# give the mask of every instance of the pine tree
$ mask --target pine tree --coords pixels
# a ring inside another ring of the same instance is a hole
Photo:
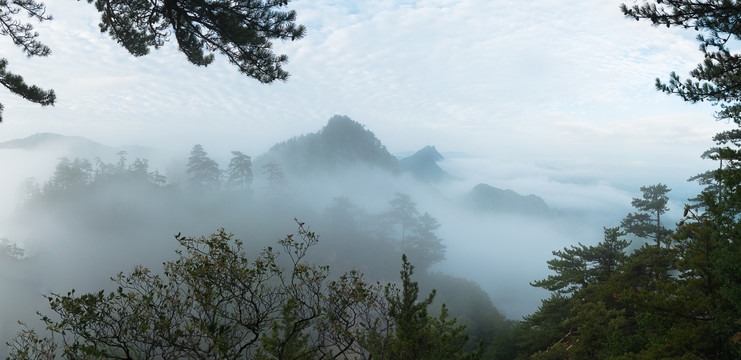
[[[33,26],[29,23],[24,23],[16,18],[19,13],[23,13],[29,17],[41,22],[53,19],[50,15],[46,14],[46,9],[44,3],[38,3],[34,0],[18,0],[14,1],[0,1],[0,34],[10,36],[14,44],[20,47],[28,57],[39,56],[48,56],[51,52],[50,48],[42,43],[37,39],[39,34],[33,31]],[[8,60],[3,58],[0,61],[0,83],[12,92],[25,99],[43,106],[54,105],[56,98],[54,90],[44,90],[34,85],[28,85],[21,76],[7,70]],[[0,103],[0,121],[2,121],[2,111],[4,107]]]
[[[589,285],[608,279],[626,260],[625,249],[629,246],[630,242],[619,238],[625,233],[620,232],[618,228],[604,228],[604,240],[595,246],[587,246],[580,243],[578,246],[571,246],[560,251],[553,251],[555,258],[548,261],[548,268],[557,274],[550,275],[545,279],[532,282],[531,286],[540,287],[560,295],[571,295],[584,289]]]
[[[268,162],[262,165],[263,171],[263,175],[265,175],[269,183],[271,188],[275,190],[279,186],[283,183],[284,179],[284,174],[282,169],[278,163],[272,162]]]
[[[418,267],[424,271],[434,264],[441,261],[445,258],[445,246],[435,232],[440,226],[439,222],[428,213],[426,212],[418,217],[416,222],[413,223],[410,233],[402,243],[402,249]]]
[[[370,353],[369,359],[402,360],[421,360],[432,359],[449,360],[477,359],[481,357],[482,349],[481,344],[476,351],[467,353],[462,350],[468,340],[468,336],[465,332],[465,326],[457,324],[456,319],[448,319],[448,308],[443,303],[439,317],[430,316],[427,309],[433,301],[437,292],[433,290],[425,299],[419,300],[419,284],[411,279],[414,268],[403,254],[402,258],[401,289],[392,284],[387,285],[384,289],[384,296],[388,306],[388,316],[392,319],[393,331],[389,334],[381,334],[369,331],[362,341]]]
[[[92,166],[88,160],[76,158],[71,161],[67,157],[62,157],[57,165],[53,176],[45,185],[44,191],[71,191],[78,190],[89,184],[92,180],[93,171]]]
[[[667,193],[672,190],[665,185],[660,183],[655,185],[641,187],[642,198],[633,198],[631,204],[638,211],[635,213],[630,213],[622,220],[621,225],[627,232],[635,235],[640,238],[653,238],[656,242],[657,247],[661,245],[662,239],[669,235],[669,231],[662,225],[661,216],[669,210],[667,206],[668,200]]]
[[[272,40],[297,40],[305,35],[305,26],[295,24],[296,12],[281,10],[288,4],[287,0],[234,1],[223,0],[181,1],[162,0],[140,1],[116,0],[87,0],[101,13],[100,30],[108,35],[134,56],[142,56],[162,46],[172,38],[176,41],[178,49],[185,55],[188,61],[198,66],[207,66],[215,60],[214,52],[220,53],[242,73],[263,83],[271,83],[277,80],[285,81],[289,75],[282,67],[287,61],[287,55],[276,55],[272,49]],[[38,40],[39,33],[33,31],[33,25],[18,20],[20,12],[40,22],[51,20],[51,16],[47,14],[45,5],[34,0],[0,1],[0,34],[7,36],[29,56],[48,56],[52,50]],[[7,70],[7,59],[0,59],[0,83],[14,93],[32,102],[45,106],[55,104],[56,97],[53,90],[46,90],[26,84],[22,77]]]
[[[409,195],[397,192],[395,194],[395,198],[390,201],[391,210],[389,211],[388,216],[393,223],[401,225],[401,238],[400,240],[402,244],[406,242],[406,233],[417,224],[418,211],[416,208],[416,203],[412,201]]]
[[[706,101],[720,104],[722,110],[717,113],[717,118],[732,120],[738,124],[741,119],[741,78],[737,69],[741,68],[741,56],[731,51],[729,45],[741,37],[741,29],[736,24],[741,5],[738,1],[728,0],[657,0],[645,2],[641,5],[628,6],[622,3],[621,9],[626,16],[636,20],[647,19],[657,26],[676,27],[695,30],[698,34],[697,38],[705,60],[689,73],[690,78],[684,81],[673,71],[668,82],[656,81],[657,89],[666,93],[679,95],[683,100],[694,103]]]
[[[233,156],[228,166],[227,173],[227,184],[232,187],[237,187],[241,190],[250,185],[253,179],[252,164],[250,156],[248,156],[238,151],[231,151]]]
[[[217,189],[220,185],[221,172],[217,163],[213,160],[209,158],[201,145],[198,144],[193,147],[188,160],[186,173],[189,175],[188,182],[192,187],[199,189]]]
[[[704,58],[684,81],[673,71],[667,83],[657,79],[657,89],[668,94],[675,94],[690,103],[707,101],[720,107],[714,117],[736,124],[736,128],[718,133],[714,138],[717,146],[704,155],[720,163],[717,169],[696,178],[707,186],[699,197],[700,213],[695,214],[690,206],[686,208],[685,218],[679,228],[677,238],[681,257],[678,264],[685,281],[679,283],[673,295],[667,299],[688,300],[671,306],[685,310],[692,320],[683,326],[675,326],[673,340],[681,337],[690,338],[691,330],[700,328],[699,324],[711,324],[702,339],[710,339],[713,344],[706,348],[697,348],[697,342],[686,345],[684,350],[705,358],[738,358],[741,354],[741,267],[738,260],[741,256],[741,127],[741,54],[733,49],[741,37],[741,27],[737,26],[741,3],[734,0],[656,0],[629,7],[624,4],[620,7],[626,16],[638,20],[645,19],[656,25],[694,29]],[[709,341],[701,341],[702,346]]]

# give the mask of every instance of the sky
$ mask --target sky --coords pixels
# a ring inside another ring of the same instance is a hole
[[[198,142],[213,154],[237,150],[257,156],[273,144],[290,137],[319,130],[333,114],[346,114],[375,133],[392,153],[416,150],[433,144],[441,151],[463,152],[497,161],[596,174],[594,178],[618,172],[631,184],[656,183],[665,172],[683,180],[710,165],[699,161],[699,154],[711,145],[711,136],[726,125],[712,120],[712,106],[687,104],[654,90],[655,77],[665,78],[673,70],[685,75],[701,58],[692,32],[655,27],[622,17],[617,0],[554,1],[465,0],[381,1],[300,0],[289,2],[308,31],[302,40],[275,44],[275,50],[288,55],[289,81],[265,85],[241,74],[221,56],[209,67],[194,67],[170,44],[144,57],[135,58],[97,29],[98,18],[94,7],[83,2],[55,1],[47,5],[55,20],[36,25],[42,41],[52,48],[51,57],[27,59],[8,39],[0,43],[0,52],[10,60],[10,69],[24,76],[28,82],[57,91],[57,105],[41,108],[5,91],[0,99],[5,104],[4,121],[0,126],[0,141],[46,132],[82,136],[110,145],[133,144],[186,150]]]
[[[629,189],[662,181],[677,189],[689,186],[683,180],[713,165],[700,160],[699,155],[712,144],[711,136],[729,125],[713,120],[713,107],[708,104],[692,105],[654,90],[655,78],[666,78],[672,70],[684,75],[698,63],[700,55],[693,31],[658,28],[622,17],[618,1],[542,1],[474,0],[380,1],[296,0],[288,5],[298,13],[298,22],[307,26],[307,36],[299,41],[274,43],[276,52],[288,55],[289,81],[265,85],[241,74],[221,56],[209,67],[193,67],[171,43],[143,57],[134,57],[97,29],[98,13],[86,2],[56,1],[47,5],[55,20],[36,25],[42,41],[52,48],[51,57],[27,58],[7,39],[0,44],[11,70],[24,76],[30,83],[55,90],[59,99],[54,107],[39,107],[5,91],[0,100],[5,106],[4,121],[0,126],[0,142],[44,132],[83,136],[108,145],[144,145],[186,153],[197,142],[218,159],[236,149],[256,157],[275,143],[291,137],[319,130],[333,114],[347,115],[373,131],[392,153],[411,152],[432,144],[441,152],[465,152],[481,159],[468,168],[480,172],[476,181],[494,178],[522,192],[538,192],[540,182],[527,185],[530,178],[538,177],[565,182],[603,182]]]
[[[286,138],[317,131],[335,114],[347,115],[373,131],[393,155],[433,145],[441,152],[466,153],[476,158],[444,161],[440,166],[457,176],[468,176],[466,186],[482,182],[544,197],[549,204],[559,207],[596,200],[599,205],[627,204],[640,186],[662,182],[669,185],[678,203],[696,194],[699,188],[685,179],[714,166],[699,155],[712,145],[712,135],[731,126],[714,120],[711,104],[688,104],[655,90],[655,78],[666,79],[673,70],[684,76],[702,59],[693,31],[652,27],[648,22],[626,19],[619,10],[620,1],[604,0],[459,0],[393,1],[294,0],[288,4],[308,30],[304,39],[274,43],[276,52],[288,55],[289,81],[265,85],[243,75],[221,55],[209,67],[195,67],[171,43],[143,57],[134,57],[98,29],[99,16],[92,5],[75,1],[48,1],[47,10],[55,19],[36,25],[41,40],[52,48],[51,57],[28,58],[6,38],[0,41],[0,51],[9,61],[9,69],[24,76],[29,83],[56,90],[57,100],[55,107],[40,107],[1,89],[0,101],[5,105],[0,142],[44,132],[81,136],[112,146],[140,145],[169,150],[184,157],[195,143],[202,144],[211,156],[224,161],[234,149],[255,157]],[[605,197],[604,186],[621,189],[622,195]]]
[[[39,132],[79,135],[111,145],[131,144],[189,149],[196,142],[217,153],[236,149],[258,155],[279,140],[320,129],[333,114],[346,114],[375,133],[393,153],[416,150],[431,143],[441,151],[455,151],[519,163],[536,163],[554,167],[586,168],[657,166],[668,171],[699,167],[698,155],[711,144],[710,137],[725,125],[712,120],[712,106],[687,104],[654,90],[654,78],[665,78],[673,70],[685,75],[701,58],[692,32],[655,27],[622,17],[616,1],[542,1],[474,0],[380,1],[298,0],[288,6],[298,12],[298,22],[307,25],[306,37],[295,42],[275,43],[275,50],[288,55],[289,81],[265,86],[241,74],[221,56],[210,67],[193,67],[172,44],[136,59],[98,30],[96,10],[85,2],[55,1],[47,5],[55,20],[36,25],[42,41],[53,49],[50,57],[28,59],[6,39],[0,45],[1,52],[10,60],[10,69],[24,76],[31,83],[54,89],[59,96],[55,107],[41,108],[7,92],[0,99],[5,104],[4,121],[0,126],[0,140],[23,137]]]

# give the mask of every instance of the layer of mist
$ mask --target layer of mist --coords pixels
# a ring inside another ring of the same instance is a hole
[[[178,157],[165,150],[108,147],[104,145],[86,146],[88,139],[47,136],[32,144],[17,142],[0,149],[0,161],[16,170],[2,179],[0,238],[24,250],[21,256],[0,255],[0,341],[5,342],[16,332],[16,321],[35,322],[35,311],[46,311],[43,294],[92,291],[110,286],[109,277],[142,264],[153,269],[175,256],[175,233],[196,236],[210,234],[222,227],[244,241],[254,253],[296,230],[295,217],[320,235],[320,242],[312,252],[312,261],[329,265],[337,273],[357,268],[373,280],[392,281],[398,277],[406,230],[394,213],[394,201],[408,199],[419,217],[427,212],[439,225],[433,233],[445,248],[442,262],[421,249],[411,248],[410,259],[416,262],[423,289],[438,288],[440,301],[449,303],[453,316],[459,303],[458,317],[475,328],[471,307],[484,305],[463,304],[468,297],[491,300],[486,310],[495,319],[518,319],[534,311],[547,293],[528,284],[549,274],[545,262],[552,257],[551,252],[576,243],[595,244],[602,240],[603,226],[616,226],[629,209],[632,193],[603,183],[577,184],[540,177],[485,180],[492,167],[483,158],[460,155],[443,159],[433,147],[423,159],[432,163],[407,163],[402,169],[372,132],[346,117],[334,117],[321,132],[289,140],[254,158],[251,167],[253,177],[241,185],[194,181],[198,175],[188,170],[189,149],[180,149]],[[474,198],[481,203],[471,205],[472,190],[482,182],[495,195],[490,199]],[[65,177],[74,169],[83,169],[81,178]],[[428,169],[437,165],[450,176]],[[220,169],[228,169],[228,160],[217,163]],[[228,154],[216,154],[213,158],[228,159]]]

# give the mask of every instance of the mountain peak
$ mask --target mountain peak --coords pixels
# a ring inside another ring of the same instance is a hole
[[[130,157],[140,157],[145,158],[150,156],[152,149],[144,146],[124,146],[114,147],[102,144],[81,136],[70,136],[53,133],[37,133],[23,138],[0,142],[0,150],[10,149],[28,151],[52,151],[57,157],[61,156],[85,158],[118,158],[118,153],[123,150],[127,152]]]
[[[434,146],[428,145],[423,148],[412,155],[408,157],[401,159],[399,163],[402,170],[412,173],[418,180],[429,182],[437,182],[443,180],[453,178],[450,174],[441,169],[437,164],[438,161],[443,160],[443,156],[438,152]]]
[[[445,158],[436,150],[435,146],[427,145],[422,149],[416,152],[412,157],[418,157],[425,160],[430,161],[437,162],[442,160]]]
[[[60,142],[68,137],[62,135],[51,133],[37,133],[21,139],[15,139],[7,141],[0,143],[0,148],[9,149],[30,149],[46,145],[53,143]]]
[[[363,125],[358,122],[353,120],[345,115],[334,115],[328,120],[327,124],[323,128],[322,132],[327,131],[333,131],[336,129],[351,128],[355,128],[365,130]]]
[[[105,148],[106,146],[83,137],[79,136],[68,136],[52,133],[37,133],[21,139],[15,139],[0,143],[0,149],[22,149],[29,150],[47,146],[58,145],[62,145],[77,149],[82,148],[90,149],[95,148]]]
[[[506,190],[494,187],[487,184],[482,183],[477,185],[467,194],[466,199],[467,205],[471,208],[475,210],[487,212],[503,212],[518,213],[539,216],[550,216],[555,213],[545,202],[542,198],[532,194],[524,196],[508,189]]]
[[[333,168],[355,164],[363,164],[385,169],[394,172],[398,172],[398,163],[376,136],[361,124],[343,115],[334,115],[320,131],[293,138],[273,146],[265,156],[281,162],[289,168],[294,170],[301,171],[326,168]]]

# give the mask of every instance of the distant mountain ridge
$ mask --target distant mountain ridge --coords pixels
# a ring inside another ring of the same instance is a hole
[[[90,159],[97,157],[114,157],[119,151],[126,151],[130,157],[147,157],[152,153],[153,149],[141,146],[130,146],[114,147],[96,142],[81,136],[69,136],[52,133],[37,133],[24,138],[11,140],[0,143],[0,150],[6,149],[10,149],[30,151],[44,149],[51,149],[60,152],[59,156],[77,157]]]
[[[465,195],[464,200],[465,204],[470,208],[474,210],[486,212],[511,212],[530,215],[543,216],[550,216],[555,214],[555,211],[548,206],[542,198],[532,194],[524,196],[517,193],[511,190],[500,189],[487,184],[482,183],[475,186],[470,192]]]
[[[47,146],[62,145],[75,147],[81,149],[97,149],[101,150],[106,149],[110,149],[110,147],[93,141],[80,136],[68,136],[51,133],[38,133],[21,139],[15,139],[0,143],[0,149],[15,149],[32,150]]]
[[[430,184],[457,178],[441,168],[436,164],[444,158],[433,145],[429,145],[409,156],[399,159],[390,154],[375,134],[347,116],[334,115],[320,131],[292,138],[274,145],[264,154],[257,157],[255,162],[257,167],[261,163],[276,162],[288,172],[298,174],[336,170],[360,166],[384,170],[392,174],[411,173],[417,181]],[[24,150],[51,149],[59,152],[59,156],[77,157],[91,159],[98,157],[110,157],[122,150],[128,151],[129,158],[138,157],[148,158],[153,149],[138,146],[116,147],[107,146],[79,136],[67,136],[50,133],[38,133],[25,138],[12,140],[0,143],[0,149],[19,149]],[[474,187],[460,198],[464,206],[475,211],[497,213],[516,213],[539,216],[550,216],[557,213],[536,195],[521,195],[511,190],[504,190],[482,183]],[[459,153],[463,158],[471,155]]]
[[[399,173],[399,164],[395,157],[388,152],[386,148],[376,136],[362,125],[346,116],[334,115],[320,131],[293,138],[275,145],[266,153],[259,157],[257,161],[274,161],[280,163],[290,171],[298,172],[334,169],[351,165],[365,165],[382,169],[395,173]]]
[[[400,159],[399,162],[400,169],[405,172],[410,172],[417,180],[425,182],[437,182],[454,179],[454,177],[440,168],[437,163],[445,158],[438,152],[434,146],[429,145],[410,156]]]

